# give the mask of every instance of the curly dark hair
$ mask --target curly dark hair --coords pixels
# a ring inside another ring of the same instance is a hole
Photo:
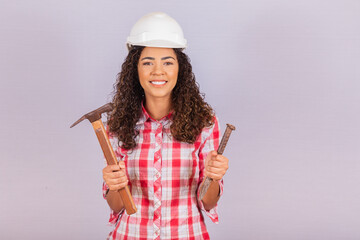
[[[179,49],[174,49],[178,60],[179,68],[177,83],[172,92],[171,97],[171,105],[174,112],[172,116],[172,123],[170,127],[171,133],[176,140],[189,143],[194,143],[204,127],[211,127],[214,123],[214,112],[210,105],[204,101],[204,94],[199,93],[199,86],[195,79],[189,57]],[[113,101],[114,109],[108,117],[108,121],[109,131],[117,136],[118,140],[122,142],[122,148],[127,149],[132,149],[137,145],[135,138],[139,133],[135,130],[135,126],[141,115],[141,104],[145,97],[144,91],[140,84],[138,74],[137,66],[142,51],[144,47],[136,46],[131,48],[122,66],[122,70],[118,75],[116,83],[114,85],[114,92]]]

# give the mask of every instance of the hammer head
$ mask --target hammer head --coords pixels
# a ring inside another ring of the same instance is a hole
[[[83,116],[73,124],[69,127],[71,128],[73,127],[85,119],[88,119],[91,123],[100,119],[101,119],[101,115],[102,113],[112,111],[113,107],[113,105],[112,103],[108,103],[104,105],[95,110],[88,113]]]

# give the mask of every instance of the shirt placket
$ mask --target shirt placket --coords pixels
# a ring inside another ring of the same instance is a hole
[[[161,197],[162,193],[161,184],[161,163],[162,157],[161,153],[162,139],[162,125],[161,123],[157,123],[157,127],[155,133],[155,140],[156,140],[155,144],[154,165],[154,218],[153,222],[154,226],[154,239],[158,240],[159,238],[160,240],[161,216]]]

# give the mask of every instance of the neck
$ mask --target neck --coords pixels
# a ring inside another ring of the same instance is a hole
[[[169,114],[169,113],[171,109],[171,102],[169,97],[166,101],[162,98],[147,98],[145,102],[145,106],[144,106],[148,113],[151,117],[157,120],[159,120]]]

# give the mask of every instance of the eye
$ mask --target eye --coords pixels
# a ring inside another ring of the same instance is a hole
[[[173,65],[174,63],[169,61],[167,62],[165,62],[164,65]]]
[[[142,65],[148,66],[152,64],[151,62],[143,62]]]

